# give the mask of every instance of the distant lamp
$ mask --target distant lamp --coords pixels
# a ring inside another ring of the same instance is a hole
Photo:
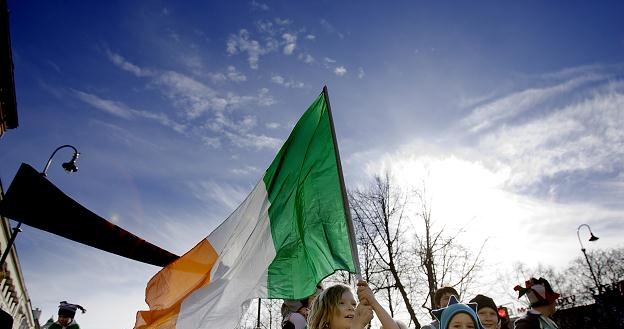
[[[596,286],[598,290],[598,293],[601,294],[602,293],[602,289],[594,273],[592,266],[586,253],[586,249],[584,247],[580,238],[580,234],[579,233],[581,228],[586,226],[590,233],[590,237],[589,240],[590,242],[597,241],[599,238],[595,236],[591,230],[590,226],[587,224],[581,224],[577,229],[577,236],[579,243],[581,246],[581,250],[583,253],[591,273],[593,279]]]
[[[54,150],[49,159],[42,173],[45,176],[47,176],[47,171],[49,167],[51,164],[53,158],[57,151],[61,150],[60,149],[68,147],[73,149],[74,153],[71,160],[67,162],[66,162],[61,165],[64,170],[68,172],[77,172],[78,168],[76,164],[77,159],[80,153],[78,151],[74,146],[66,144],[61,146]]]
[[[593,242],[594,241],[598,240],[599,238],[594,235],[592,235],[594,234],[590,232],[591,237],[590,237],[589,241]]]

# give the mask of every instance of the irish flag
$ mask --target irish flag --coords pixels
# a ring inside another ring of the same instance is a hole
[[[304,298],[314,293],[318,282],[338,269],[355,272],[354,254],[350,242],[350,224],[347,219],[341,171],[326,88],[324,90],[303,115],[263,176],[247,197],[225,221],[191,250],[156,274],[149,282],[146,289],[146,300],[150,311],[138,311],[135,328],[217,329],[233,329],[237,324],[252,298],[273,298],[296,299]]]

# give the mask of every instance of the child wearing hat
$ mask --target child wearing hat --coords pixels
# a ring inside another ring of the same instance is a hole
[[[513,289],[519,292],[518,298],[526,295],[530,303],[530,308],[525,315],[518,319],[514,324],[514,329],[558,329],[557,325],[550,317],[555,311],[555,302],[560,295],[555,293],[547,280],[541,277],[538,279],[532,278],[525,282],[525,288],[518,285]]]
[[[74,319],[75,315],[77,309],[79,309],[84,313],[87,311],[81,305],[67,303],[66,301],[61,301],[59,306],[58,317],[58,321],[54,323],[47,329],[78,329],[80,328],[78,324]]]
[[[439,329],[484,329],[480,322],[476,312],[477,304],[473,303],[463,304],[464,303],[459,303],[455,296],[451,296],[447,307],[432,311],[434,316],[439,319]]]
[[[448,304],[451,296],[458,298],[459,294],[455,289],[451,287],[446,286],[437,289],[434,294],[433,300],[434,302],[433,304],[435,308],[440,309],[446,307]],[[430,323],[422,326],[421,329],[439,329],[439,322],[436,318]]]
[[[481,323],[485,329],[498,329],[499,318],[496,304],[495,303],[492,298],[479,294],[469,301],[472,303],[476,303],[478,307],[477,312],[478,317]]]

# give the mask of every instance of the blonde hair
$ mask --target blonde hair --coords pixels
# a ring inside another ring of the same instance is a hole
[[[347,286],[339,284],[327,289],[320,293],[312,305],[308,319],[308,329],[326,329],[330,328],[330,318],[337,312],[338,306],[343,294],[346,292],[351,292],[351,289]]]

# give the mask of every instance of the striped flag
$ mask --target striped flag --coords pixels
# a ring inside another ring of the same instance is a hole
[[[326,88],[302,116],[262,178],[243,202],[224,222],[191,250],[156,274],[146,286],[146,301],[151,310],[138,312],[134,329],[155,328],[197,329],[202,328],[235,328],[252,298],[269,298],[302,299],[314,293],[318,282],[338,269],[356,272],[353,250],[350,241],[350,225],[348,221],[338,154],[334,136]]]

